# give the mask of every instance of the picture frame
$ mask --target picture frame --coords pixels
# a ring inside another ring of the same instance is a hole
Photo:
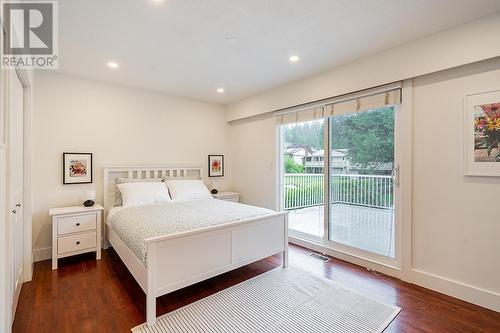
[[[468,95],[464,99],[464,174],[467,176],[500,176],[500,90]]]
[[[63,155],[63,185],[76,184],[89,184],[93,182],[93,153],[72,153],[64,152]]]
[[[208,172],[209,170],[208,176],[211,177],[223,177],[224,175],[224,156],[222,155],[208,155]]]

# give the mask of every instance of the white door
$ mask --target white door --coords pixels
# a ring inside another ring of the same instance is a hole
[[[23,88],[15,72],[11,72],[9,76],[8,115],[9,120],[8,139],[8,174],[7,174],[10,217],[9,222],[9,226],[10,242],[9,251],[11,270],[10,284],[11,288],[10,298],[12,306],[12,318],[14,318],[17,302],[21,289],[23,281]]]

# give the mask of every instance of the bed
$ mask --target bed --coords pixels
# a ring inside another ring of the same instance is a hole
[[[180,180],[185,179],[202,179],[202,168],[161,167],[147,167],[104,167],[103,172],[103,193],[105,224],[105,246],[111,245],[144,291],[146,295],[146,315],[148,327],[156,323],[156,298],[182,288],[273,255],[279,253],[283,253],[283,267],[288,266],[288,225],[286,212],[276,212],[238,204],[211,199],[207,202],[203,201],[179,204],[166,207],[160,206],[129,209],[115,207],[117,202],[115,179],[119,177],[134,180],[146,180],[159,178]],[[196,210],[207,212],[199,217],[200,222],[196,224],[197,216],[192,214],[181,215],[187,221],[185,226],[152,232],[150,229],[157,224],[152,216],[161,216],[167,212]],[[139,231],[131,238],[142,238],[135,242],[126,237],[135,231],[129,231],[132,220],[139,219],[145,221],[143,230]]]

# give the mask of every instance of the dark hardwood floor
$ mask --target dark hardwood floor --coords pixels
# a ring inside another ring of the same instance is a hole
[[[129,332],[131,328],[145,321],[145,295],[114,251],[103,251],[102,260],[96,262],[91,254],[60,260],[59,270],[51,271],[51,261],[36,262],[33,280],[23,285],[14,324],[13,332]],[[405,283],[393,278],[372,273],[360,267],[335,259],[325,263],[308,256],[308,250],[295,246],[290,247],[290,264],[326,277],[372,298],[402,307],[402,311],[390,325],[385,332],[500,332],[500,314],[417,286]],[[275,256],[241,268],[164,296],[158,299],[157,313],[161,315],[281,265],[280,256]]]

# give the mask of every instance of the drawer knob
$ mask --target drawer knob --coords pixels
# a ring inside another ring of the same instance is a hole
[[[76,244],[79,245],[80,243],[80,241],[77,241]]]
[[[76,222],[76,226],[80,226],[80,225],[79,221],[77,224]]]

